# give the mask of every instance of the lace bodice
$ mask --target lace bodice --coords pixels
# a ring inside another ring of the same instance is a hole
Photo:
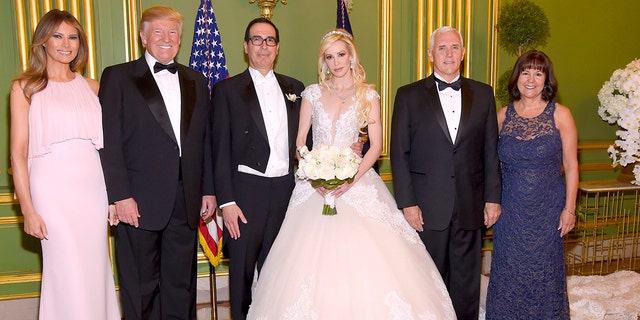
[[[312,114],[312,137],[314,146],[325,145],[334,145],[344,147],[348,147],[352,144],[357,141],[359,134],[359,122],[354,105],[352,100],[346,111],[342,112],[334,123],[323,107],[322,100],[322,92],[319,84],[314,84],[307,87],[302,93],[302,97],[310,101],[313,107]],[[369,90],[367,93],[367,99],[371,100],[380,98],[375,90]]]
[[[539,137],[553,135],[556,133],[555,123],[553,118],[553,114],[555,110],[555,102],[550,102],[545,108],[541,114],[535,117],[529,118],[520,117],[515,110],[512,103],[508,108],[506,115],[507,118],[504,123],[501,133],[502,136],[511,136],[519,140],[531,140]]]
[[[503,170],[523,170],[536,169],[548,174],[559,174],[562,157],[562,146],[559,132],[555,125],[554,114],[556,108],[555,102],[551,101],[546,107],[542,113],[536,117],[528,118],[521,117],[515,110],[513,104],[510,104],[506,112],[506,117],[502,128],[500,132],[500,137],[498,147]],[[555,170],[548,170],[551,168]]]
[[[390,226],[393,231],[402,235],[405,240],[412,244],[418,244],[420,240],[416,232],[408,225],[401,212],[397,209],[394,201],[377,173],[371,167],[350,190],[340,197],[347,203],[351,204],[355,210],[360,216],[381,221],[384,224]],[[338,118],[334,125],[328,113],[323,109],[321,99],[322,93],[319,85],[314,84],[309,86],[302,92],[302,96],[313,104],[312,116],[313,146],[334,144],[340,146],[350,147],[357,139],[359,134],[358,123],[354,105],[350,105]],[[297,180],[297,185],[293,192],[289,205],[289,211],[295,212],[296,207],[308,200],[310,196],[316,192],[309,182],[304,180]],[[379,96],[375,90],[368,90],[367,99],[379,99]],[[381,195],[389,195],[387,201],[381,201]],[[331,135],[334,130],[336,135]]]

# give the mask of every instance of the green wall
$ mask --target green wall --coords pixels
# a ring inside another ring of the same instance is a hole
[[[640,10],[640,1],[632,0],[615,0],[609,1],[581,0],[533,0],[544,9],[549,20],[551,36],[546,46],[539,49],[547,53],[553,62],[559,84],[559,92],[557,100],[571,109],[576,121],[580,142],[610,140],[615,138],[616,126],[612,126],[601,120],[597,113],[598,105],[597,94],[605,81],[609,79],[614,70],[623,67],[632,60],[640,57],[640,42],[637,34],[640,29],[640,19],[636,16]],[[499,74],[512,68],[516,58],[501,52]]]
[[[616,127],[608,125],[598,117],[596,110],[598,106],[596,95],[603,82],[608,79],[612,72],[640,55],[640,43],[635,35],[640,28],[640,20],[636,16],[640,9],[640,1],[552,0],[533,0],[544,9],[550,19],[551,37],[546,47],[542,48],[553,60],[560,86],[559,101],[571,108],[576,120],[581,141],[612,141]],[[10,81],[20,69],[17,48],[14,1],[1,1],[0,6],[0,40],[5,45],[0,48],[0,87],[3,94],[0,100],[0,244],[0,299],[37,294],[38,290],[37,274],[40,270],[39,243],[22,232],[22,226],[18,223],[19,207],[10,201],[11,179],[7,172],[9,167],[8,142],[8,96]],[[416,50],[416,0],[355,0],[350,19],[369,81],[380,85],[381,1],[391,1],[392,18],[390,82],[392,95],[398,87],[415,80]],[[272,19],[281,31],[280,52],[275,71],[293,76],[308,84],[315,82],[318,44],[322,35],[335,26],[336,0],[289,0],[287,4],[277,3]],[[246,23],[259,15],[259,8],[246,0],[212,0],[221,33],[229,70],[232,75],[242,72],[246,67],[242,46],[242,40]],[[94,0],[98,74],[107,66],[125,61],[127,47],[125,40],[122,0]],[[489,0],[470,0],[473,4],[472,17],[472,50],[470,76],[481,81],[487,81],[489,77],[487,50]],[[137,0],[142,9],[158,4],[173,6],[185,15],[181,50],[178,56],[179,63],[188,63],[193,31],[194,19],[200,0]],[[500,52],[498,58],[498,75],[512,67],[515,58]],[[606,156],[601,153],[581,157],[581,161],[606,161]],[[389,173],[388,160],[382,160],[382,173]],[[202,263],[200,270],[206,272],[206,264]]]

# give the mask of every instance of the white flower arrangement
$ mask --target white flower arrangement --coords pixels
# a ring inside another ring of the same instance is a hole
[[[294,93],[286,93],[285,95],[288,100],[294,103],[296,102],[299,97]]]
[[[303,180],[310,180],[313,187],[316,188],[321,186],[329,190],[331,190],[346,182],[351,183],[358,170],[359,165],[362,160],[354,151],[349,148],[343,148],[335,146],[325,146],[314,147],[310,152],[306,146],[299,147],[298,152],[301,158],[299,162],[297,173],[297,177]],[[337,213],[335,207],[335,197],[330,193],[325,196],[325,203],[322,215],[334,215]]]
[[[633,164],[640,160],[640,59],[636,59],[631,62],[623,69],[619,69],[614,72],[609,80],[605,82],[598,94],[598,98],[601,105],[598,109],[598,113],[602,119],[612,124],[615,123],[620,126],[622,130],[616,131],[616,135],[621,139],[616,140],[608,149],[609,154],[613,161],[614,166],[619,164],[624,167],[630,164]],[[632,182],[634,184],[640,184],[640,166],[636,163],[633,170],[635,178]]]

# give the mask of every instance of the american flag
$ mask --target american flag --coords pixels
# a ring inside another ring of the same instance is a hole
[[[213,86],[216,82],[229,77],[227,66],[220,35],[211,2],[211,0],[202,0],[195,19],[194,34],[191,55],[189,64],[191,68],[202,73],[207,80],[210,95]],[[198,227],[199,241],[203,249],[204,253],[214,267],[218,265],[222,256],[222,246],[223,222],[220,215],[215,214],[210,221],[205,222],[201,219]]]
[[[212,5],[210,0],[202,0],[195,19],[194,34],[189,66],[193,69],[202,73],[207,80],[210,92],[213,86],[216,82],[229,77],[227,66],[219,30]]]

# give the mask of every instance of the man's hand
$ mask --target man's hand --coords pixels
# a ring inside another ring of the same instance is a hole
[[[365,144],[367,140],[368,142],[368,135],[366,139],[364,139],[361,137],[359,137],[358,141],[354,143],[350,146],[351,150],[355,153],[360,157],[363,157],[363,152],[364,142]]]
[[[233,239],[238,239],[240,236],[240,232],[239,228],[238,219],[239,219],[245,224],[247,224],[247,221],[242,211],[237,204],[231,204],[222,208],[222,214],[224,225],[227,229],[229,231],[230,235]]]
[[[424,224],[421,209],[416,205],[417,206],[406,207],[402,209],[405,218],[414,229],[420,232],[424,231],[423,226]]]
[[[137,202],[132,198],[128,198],[115,202],[116,214],[117,219],[121,222],[126,223],[137,228],[139,226],[138,219],[140,216],[137,206]]]
[[[206,221],[214,215],[216,211],[217,204],[216,197],[212,195],[205,195],[202,197],[202,201],[200,215],[202,219]]]
[[[484,223],[487,228],[489,228],[494,225],[497,221],[501,213],[501,205],[496,203],[485,203],[484,212]]]

